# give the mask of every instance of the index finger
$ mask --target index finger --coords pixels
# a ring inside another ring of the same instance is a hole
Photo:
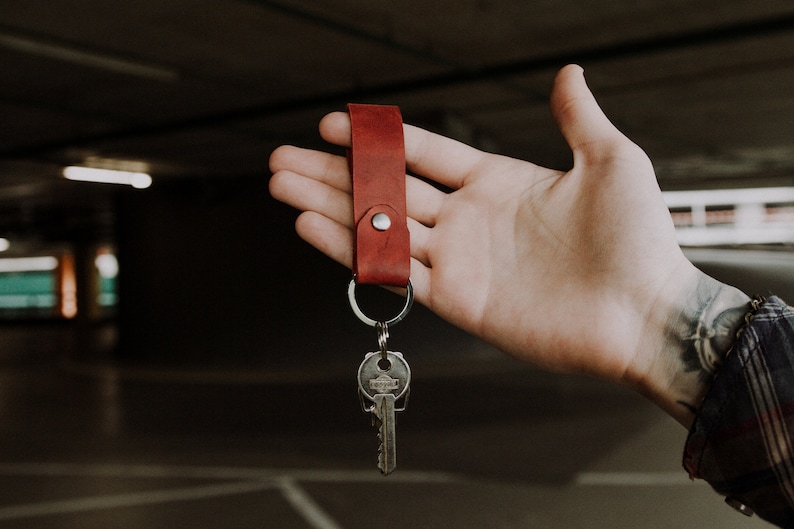
[[[462,187],[466,179],[487,154],[460,142],[412,125],[404,124],[404,135],[406,162],[408,169],[418,175],[425,177],[450,188],[455,189]],[[324,117],[320,123],[320,132],[325,141],[349,148],[351,141],[351,131],[349,115],[343,112],[335,112]]]

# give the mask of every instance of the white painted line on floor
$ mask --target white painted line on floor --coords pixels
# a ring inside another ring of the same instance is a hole
[[[575,481],[576,485],[581,486],[690,486],[694,483],[702,483],[698,481],[691,481],[683,470],[679,472],[588,472],[577,474]]]
[[[163,465],[90,464],[64,463],[0,463],[0,475],[17,475],[51,477],[74,477],[79,476],[102,477],[131,478],[170,478],[203,479],[256,480],[271,479],[279,477],[280,471],[262,468]]]
[[[462,482],[463,479],[450,474],[437,472],[407,471],[396,473],[386,479],[376,469],[366,470],[322,470],[194,466],[96,464],[54,463],[0,463],[0,475],[50,478],[93,477],[161,479],[166,478],[232,480],[236,481],[200,486],[58,500],[0,507],[0,520],[20,519],[125,507],[136,507],[153,504],[203,499],[277,489],[294,510],[314,529],[342,529],[298,483],[299,481],[322,483],[378,483],[386,485],[393,483],[441,483]]]
[[[339,525],[315,502],[313,498],[292,479],[284,479],[279,481],[279,487],[284,498],[288,501],[292,508],[300,514],[306,522],[310,524],[314,529],[344,529]]]
[[[382,484],[395,483],[451,483],[468,481],[462,476],[444,472],[416,471],[402,471],[398,470],[386,477],[381,474],[373,465],[372,470],[299,470],[295,469],[286,471],[283,474],[297,481],[314,482],[321,482],[378,483]]]
[[[0,475],[14,476],[68,477],[89,476],[94,477],[207,479],[268,482],[277,487],[281,480],[292,480],[297,482],[360,483],[388,484],[393,483],[459,483],[471,480],[465,476],[442,472],[412,471],[399,471],[385,478],[376,470],[318,469],[290,469],[251,467],[161,465],[89,464],[62,463],[0,463]],[[584,472],[576,475],[573,482],[578,486],[629,486],[688,485],[692,483],[683,471],[665,472]]]
[[[391,482],[428,483],[439,483],[465,481],[463,477],[443,472],[401,471],[384,478],[376,468],[365,470],[327,469],[292,469],[213,466],[93,464],[57,463],[0,463],[0,475],[16,476],[67,477],[83,476],[129,478],[176,478],[199,479],[240,480],[260,481],[264,480],[293,479],[297,481],[330,482],[387,483]]]
[[[192,487],[157,490],[113,495],[108,495],[42,502],[19,505],[0,507],[0,520],[7,520],[65,514],[123,507],[134,507],[153,504],[206,499],[216,497],[242,494],[274,489],[277,484],[266,482],[235,482]]]

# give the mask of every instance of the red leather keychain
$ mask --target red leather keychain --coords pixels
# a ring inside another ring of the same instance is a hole
[[[352,176],[355,229],[355,247],[353,271],[357,283],[403,287],[407,286],[410,274],[410,250],[406,211],[405,161],[402,118],[398,107],[392,106],[349,104],[348,108],[352,131],[352,146],[348,151],[348,160]]]
[[[413,293],[410,278],[410,246],[406,209],[405,159],[402,120],[399,108],[392,106],[349,104],[348,109],[351,121],[352,142],[348,157],[352,179],[355,238],[353,266],[353,278],[349,283],[348,294],[351,307],[361,321],[377,328],[379,351],[367,353],[358,370],[359,399],[363,410],[373,415],[373,422],[379,429],[378,468],[386,476],[396,467],[395,412],[404,410],[409,395],[411,374],[409,366],[401,353],[388,350],[389,326],[401,321],[412,307]],[[357,284],[378,285],[407,288],[406,301],[401,313],[387,321],[377,321],[365,315],[358,306],[355,289]]]
[[[347,154],[352,180],[355,240],[353,262],[353,276],[348,289],[349,300],[354,313],[365,323],[372,326],[379,324],[392,325],[402,320],[411,308],[413,300],[413,290],[410,281],[410,238],[407,224],[405,170],[405,158],[402,119],[398,106],[348,104],[348,110],[351,121],[352,142]],[[361,311],[355,298],[355,288],[357,284],[403,287],[407,289],[406,303],[399,315],[384,322],[373,320]]]

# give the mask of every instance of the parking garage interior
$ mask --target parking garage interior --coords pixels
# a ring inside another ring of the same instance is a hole
[[[794,8],[785,0],[613,1],[316,2],[311,0],[71,2],[7,1],[0,10],[0,419],[0,528],[187,527],[352,529],[386,522],[419,528],[767,527],[765,522],[735,514],[707,485],[689,480],[680,463],[685,430],[641,397],[585,377],[546,373],[509,357],[417,306],[392,332],[390,345],[408,357],[413,373],[410,405],[398,415],[399,466],[391,477],[377,472],[377,436],[356,398],[356,370],[364,353],[377,348],[376,334],[352,315],[345,292],[351,273],[300,240],[293,230],[296,212],[268,196],[268,155],[281,143],[336,151],[321,141],[316,126],[322,116],[351,102],[399,105],[405,120],[483,149],[565,170],[572,158],[548,111],[548,94],[555,72],[567,63],[580,63],[599,102],[618,127],[650,154],[689,258],[703,270],[750,293],[773,293],[794,301],[794,199],[783,192],[794,187]],[[74,166],[142,172],[152,176],[147,187],[67,180],[63,168]],[[748,203],[748,189],[776,192]]]

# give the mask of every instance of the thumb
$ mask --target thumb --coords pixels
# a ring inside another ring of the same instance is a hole
[[[609,120],[599,106],[585,81],[582,68],[577,65],[569,65],[560,70],[555,79],[551,94],[551,111],[557,125],[575,156],[600,157],[605,149],[614,148],[615,144],[625,138]]]

